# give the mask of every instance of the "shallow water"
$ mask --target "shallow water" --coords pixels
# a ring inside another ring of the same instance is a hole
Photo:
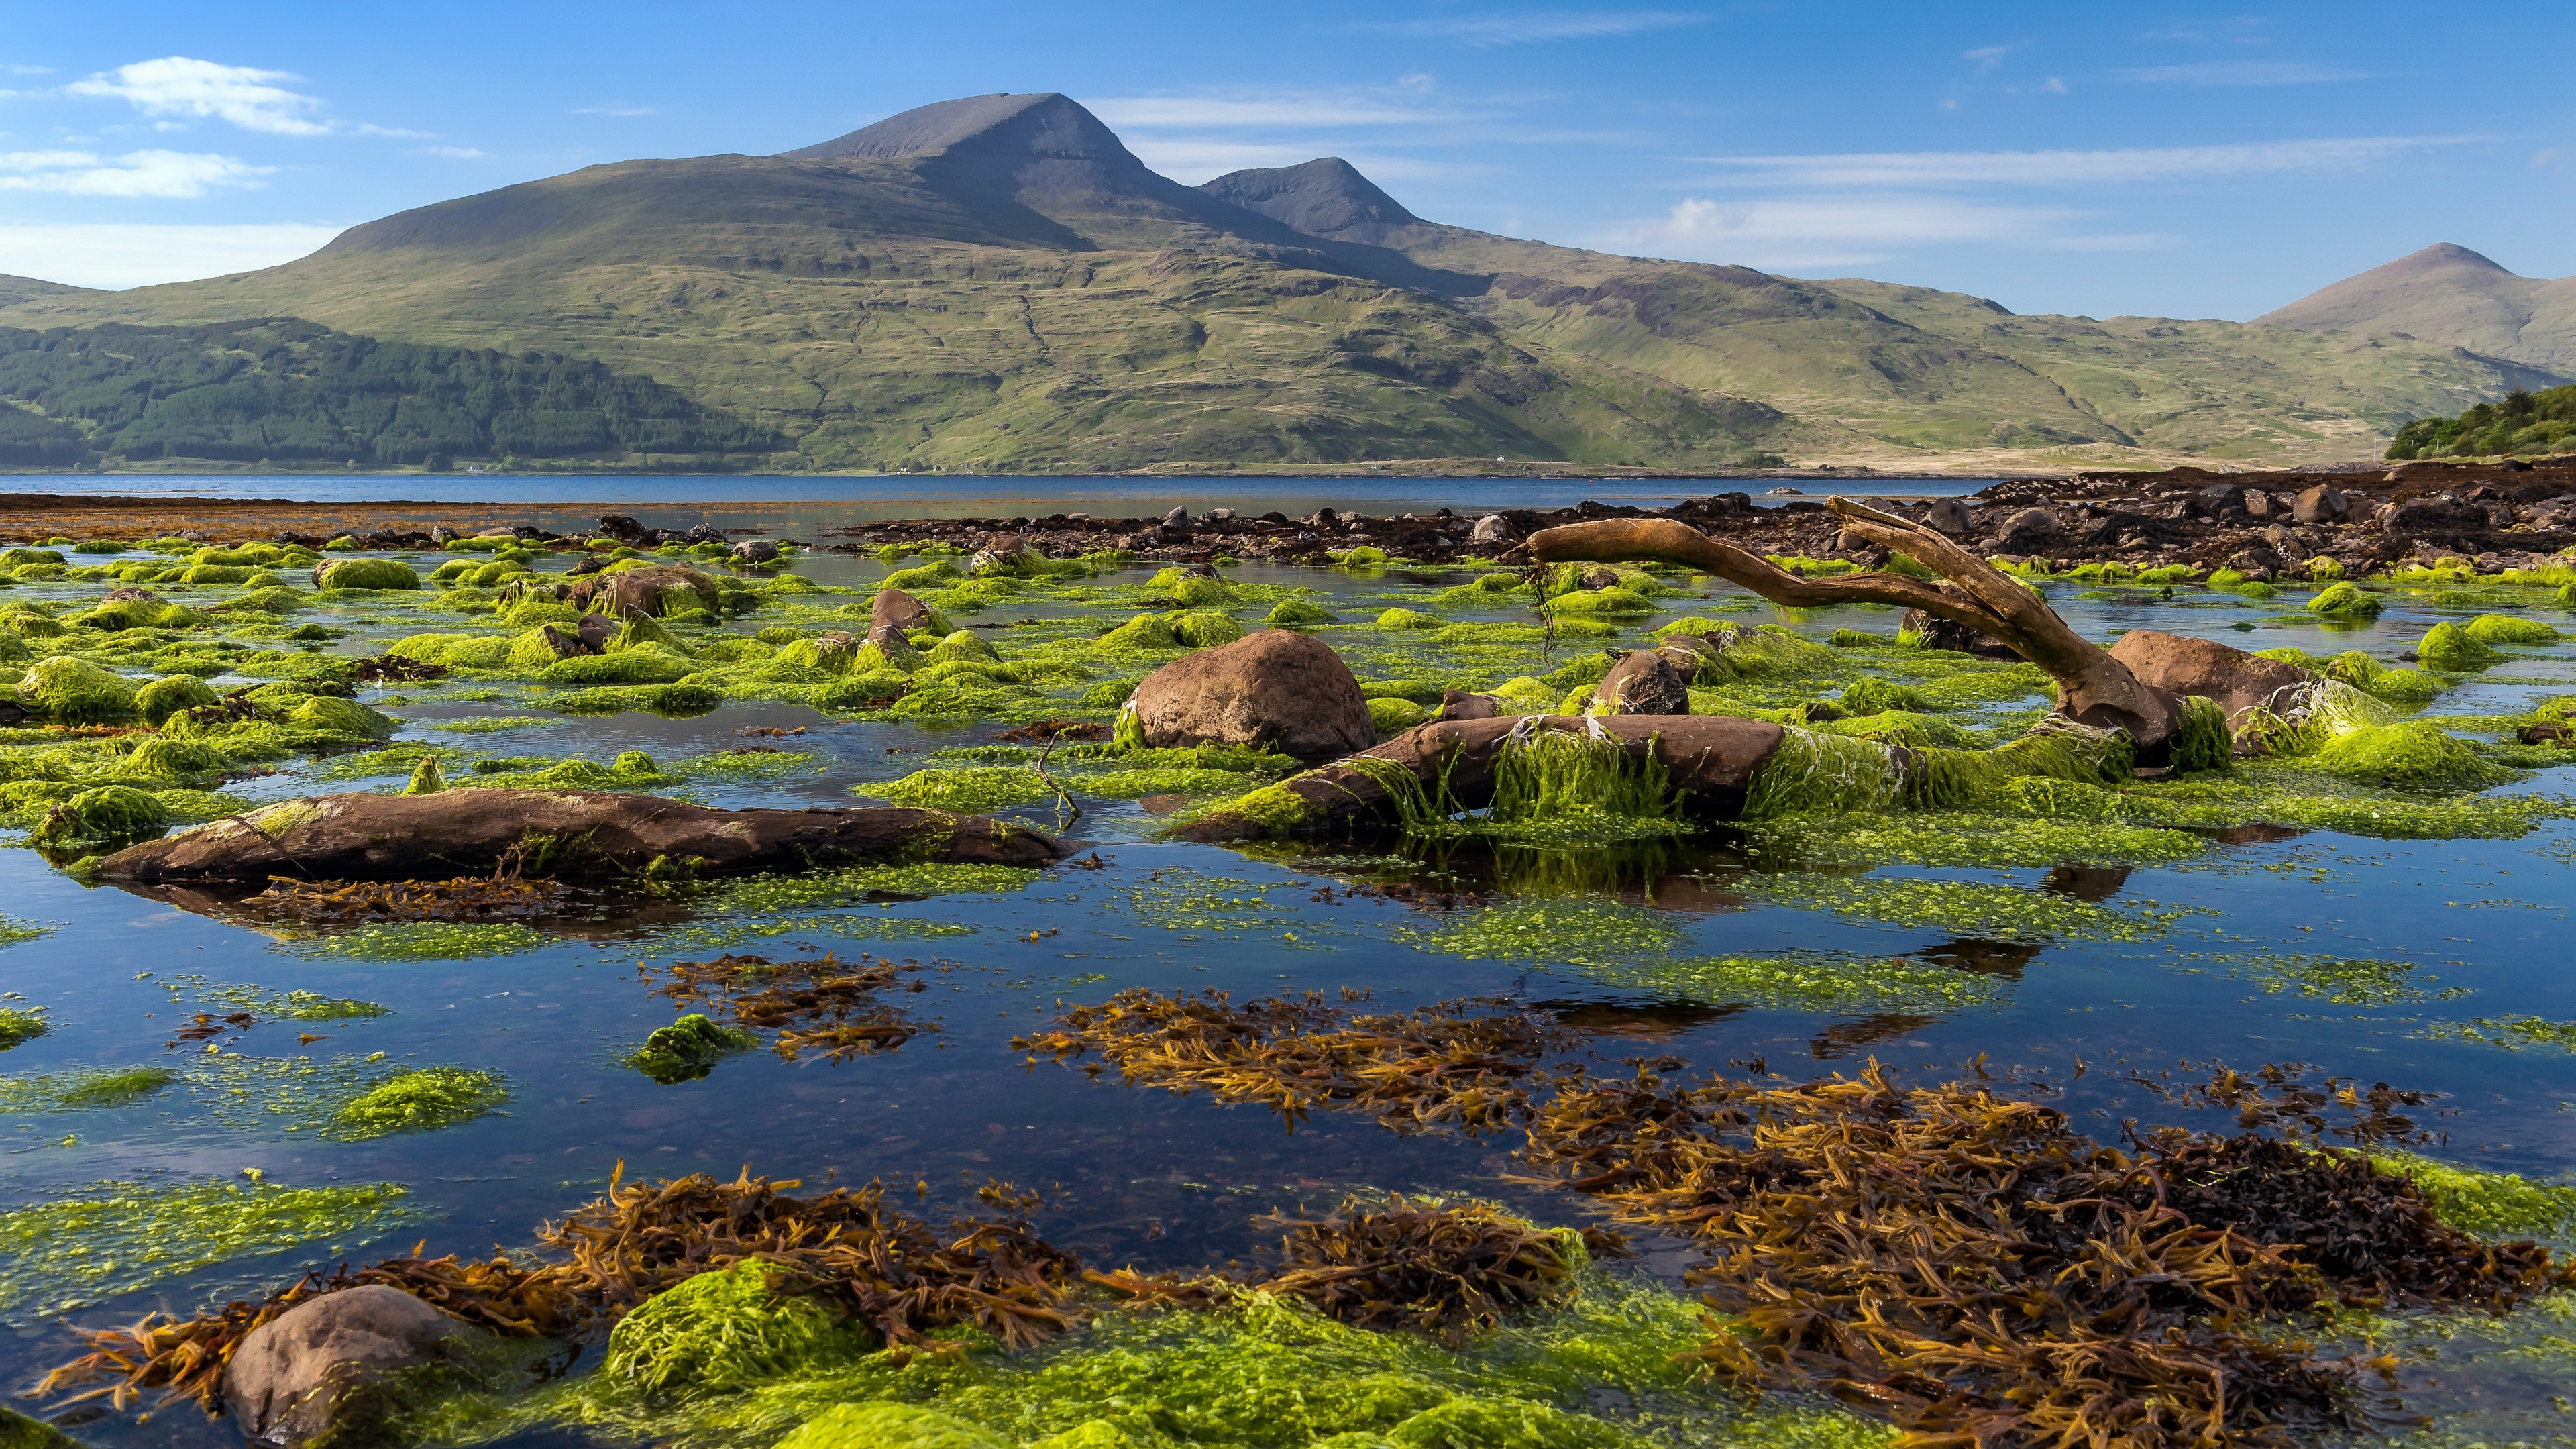
[[[0,1123],[8,1197],[34,1203],[100,1183],[261,1174],[270,1185],[402,1183],[401,1221],[164,1276],[126,1263],[83,1286],[0,1267],[0,1379],[20,1387],[76,1349],[59,1318],[96,1325],[158,1306],[185,1313],[332,1262],[527,1243],[535,1225],[596,1195],[621,1160],[629,1177],[705,1172],[922,1185],[932,1204],[962,1205],[988,1176],[1042,1190],[1041,1231],[1098,1263],[1190,1269],[1250,1255],[1263,1241],[1253,1217],[1376,1189],[1482,1194],[1551,1224],[1587,1221],[1574,1200],[1502,1182],[1508,1144],[1398,1137],[1361,1118],[1319,1116],[1290,1134],[1274,1116],[1027,1063],[1008,1043],[1070,1003],[1137,986],[1253,995],[1362,988],[1393,1008],[1488,993],[1543,1005],[1590,1034],[1602,1062],[1647,1055],[1803,1078],[1881,1061],[1913,1080],[2022,1069],[2061,1085],[2066,1106],[2107,1138],[2156,1104],[2123,1078],[2208,1062],[2309,1061],[2341,1076],[2444,1092],[2434,1157],[2561,1181],[2576,1167],[2576,1060],[2565,1048],[2445,1038],[2445,1024],[2484,1019],[2576,1020],[2568,912],[2576,905],[2576,828],[2562,818],[2513,840],[2377,840],[2315,830],[2128,869],[2044,861],[1999,870],[1887,866],[1862,876],[1760,872],[1732,837],[1561,852],[1377,845],[1248,852],[1156,840],[1154,804],[1091,799],[1066,831],[1099,868],[1060,867],[1006,892],[605,918],[494,957],[369,959],[317,931],[294,940],[62,875],[28,849],[0,850],[0,907],[51,934],[0,949],[0,986],[48,1009],[51,1031],[0,1056],[10,1077],[103,1065],[246,1070],[300,1055],[462,1066],[507,1077],[506,1109],[437,1131],[332,1141],[225,1110],[226,1085],[177,1085],[124,1108],[21,1115]],[[683,792],[712,804],[836,804],[1002,727],[827,716],[797,704],[735,700],[694,719],[549,715],[541,686],[401,686],[404,736],[494,755],[607,758],[638,748],[665,762],[763,743],[814,754],[777,779],[692,781]],[[695,1082],[656,1086],[622,1058],[673,1014],[661,969],[731,950],[785,958],[829,950],[916,962],[929,989],[888,999],[934,1027],[896,1050],[837,1062],[748,1051]],[[2206,634],[2243,647],[2363,648],[2389,663],[2443,612],[2404,592],[2369,626],[2331,630],[2294,618],[2296,594],[2265,604],[2184,589],[2176,599],[2081,599],[2052,583],[2058,607],[2090,635],[2136,626]],[[1940,990],[1809,1004],[1656,973],[1659,961],[1789,952],[1904,959],[1935,974]],[[172,1036],[216,983],[362,999],[390,1014],[315,1023],[270,1016],[202,1043]],[[2508,714],[2576,688],[2576,645],[2513,658],[2443,696],[2436,714]],[[1241,583],[1311,587],[1348,619],[1473,578],[1471,571],[1365,574],[1253,567],[1228,572]],[[1404,881],[1574,911],[1524,949],[1451,913],[1348,887]],[[2556,1411],[2529,1374],[2444,1372],[2416,1401],[2477,1406],[2520,1438],[2551,1432]],[[1004,650],[1127,617],[1041,597],[970,616]],[[86,1424],[84,1437],[117,1445],[234,1443],[231,1428],[177,1408]],[[1930,919],[1870,884],[1911,880],[1990,883],[2006,893],[1957,919]],[[361,607],[336,651],[374,654],[395,636],[493,623]],[[343,785],[302,756],[230,790],[254,799],[401,784],[401,773]],[[1679,613],[1781,617],[1730,587],[1693,581],[1706,595],[1623,628],[1627,640]],[[816,555],[797,570],[860,601],[895,564]],[[2311,957],[2403,962],[2375,992],[2299,971]],[[1410,646],[1400,632],[1355,627],[1322,633],[1362,666]],[[1788,619],[1811,638],[1848,626],[1892,635],[1892,612],[1843,608]],[[2576,768],[2534,771],[2502,792],[2576,794]],[[1954,716],[2011,727],[2045,701],[2033,696]],[[22,583],[6,598],[94,599],[98,586]],[[496,716],[551,722],[492,732],[440,732],[439,723]],[[1538,672],[1597,645],[1585,639],[1514,670]],[[1444,617],[1528,620],[1528,611],[1444,609]],[[1647,1270],[1674,1273],[1682,1258],[1650,1243]],[[746,633],[780,621],[765,608],[728,627]],[[1142,566],[1091,586],[1141,584]],[[1052,808],[1009,811],[1053,828]]]

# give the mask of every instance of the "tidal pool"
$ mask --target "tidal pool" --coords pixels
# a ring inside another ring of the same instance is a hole
[[[1899,648],[1893,610],[1782,611],[1713,579],[1629,572],[1642,606],[1561,612],[1553,630],[1499,569],[1226,567],[1210,582],[1108,557],[1045,579],[967,581],[960,557],[799,555],[728,590],[721,613],[674,625],[669,668],[581,678],[510,660],[508,644],[551,616],[492,587],[310,592],[300,574],[144,585],[190,614],[113,630],[78,620],[119,579],[73,572],[187,561],[146,549],[15,561],[0,618],[33,658],[72,655],[132,678],[199,676],[217,692],[330,678],[334,661],[394,654],[448,668],[440,679],[358,684],[353,700],[396,722],[389,739],[320,732],[259,763],[147,759],[127,734],[20,728],[0,736],[13,848],[1,853],[0,1149],[8,1153],[0,1263],[7,1382],[21,1389],[82,1350],[70,1329],[201,1311],[346,1262],[518,1249],[611,1182],[705,1174],[886,1186],[927,1217],[965,1210],[994,1178],[1037,1193],[1033,1228],[1096,1267],[1189,1272],[1257,1259],[1279,1236],[1258,1219],[1400,1194],[1487,1202],[1547,1227],[1597,1223],[1585,1200],[1526,1180],[1510,1136],[1392,1132],[1365,1114],[1279,1112],[1128,1084],[1013,1047],[1072,1008],[1134,989],[1367,1000],[1396,1013],[1456,998],[1499,998],[1562,1026],[1598,1069],[1823,1077],[1879,1065],[1902,1082],[2021,1081],[2107,1143],[2131,1120],[2229,1128],[2143,1086],[2276,1062],[2433,1093],[2427,1158],[2557,1184],[2576,1171],[2576,987],[2568,971],[2576,861],[2567,751],[2511,744],[2516,723],[2576,697],[2576,644],[2509,643],[2481,670],[2423,678],[2402,708],[2475,745],[2482,789],[2393,788],[2299,758],[2143,786],[2116,809],[1787,815],[1723,829],[1528,830],[1217,848],[1158,839],[1172,819],[1279,777],[1276,760],[1030,739],[1032,722],[1110,723],[1126,688],[1186,645],[1285,612],[1342,653],[1398,728],[1449,686],[1494,690],[1547,710],[1597,677],[1600,655],[1684,617],[1779,625],[1809,643],[1694,700],[1704,712],[1842,701],[1921,742],[1972,747],[2014,737],[2048,702],[2037,670]],[[633,788],[719,805],[839,805],[886,799],[1010,815],[1062,832],[1079,849],[1047,872],[902,866],[551,897],[497,919],[431,923],[87,884],[75,862],[107,840],[28,841],[80,789],[147,786],[179,824],[330,789],[400,790],[431,757],[448,781]],[[1530,1443],[1874,1443],[1882,1428],[1785,1396],[1750,1407],[1660,1367],[1694,1333],[1681,1242],[1644,1235],[1637,1260],[1586,1267],[1588,1319],[1511,1327],[1467,1370],[1410,1341],[1123,1324],[1117,1348],[1288,1382],[1361,1374],[1554,1404]],[[2320,620],[2281,598],[2089,578],[2040,585],[2089,637],[2145,627],[2395,667],[2432,625],[2497,612],[2576,629],[2554,590],[2435,575],[2374,584],[2385,610],[2357,624]],[[2440,1442],[2565,1442],[2571,1308],[2564,1294],[2503,1319],[2394,1319],[2379,1340],[2410,1346],[2400,1389]],[[897,1393],[862,1373],[706,1403],[601,1406],[578,1391],[598,1352],[527,1404],[457,1411],[433,1438],[764,1445],[832,1404]],[[830,955],[888,980],[800,1045],[776,1025],[709,1048],[697,1070],[639,1070],[649,1035],[730,998],[679,963]],[[870,594],[898,574],[956,629],[898,688],[810,666],[815,635],[864,631]],[[1038,1422],[1050,1398],[1147,1394],[1063,1353],[952,1396],[994,1426]],[[231,1425],[148,1396],[129,1412],[69,1417],[81,1438],[111,1445],[237,1443]],[[1321,1443],[1241,1424],[1188,1443]],[[493,554],[401,555],[420,574]],[[2562,1250],[2576,1227],[2560,1205],[2537,1220]],[[514,571],[555,577],[571,555],[524,557]]]

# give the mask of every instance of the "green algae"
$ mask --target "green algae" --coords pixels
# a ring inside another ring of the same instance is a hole
[[[672,1085],[705,1078],[720,1060],[758,1045],[757,1035],[721,1026],[702,1014],[692,1013],[650,1033],[644,1042],[625,1058],[625,1063],[660,1085]]]
[[[850,786],[852,793],[890,801],[894,804],[977,815],[1000,808],[1055,799],[1055,792],[1034,769],[1014,767],[929,768],[893,781]]]
[[[2535,1239],[2564,1243],[2576,1236],[2576,1186],[2529,1182],[2518,1174],[2489,1173],[2448,1165],[2411,1153],[2377,1149],[2370,1156],[2378,1170],[2413,1181],[2437,1217],[2463,1231],[2488,1240]]]
[[[60,847],[83,841],[116,841],[131,840],[160,834],[171,822],[170,812],[155,795],[124,785],[106,785],[78,792],[47,814],[30,835],[31,842]]]
[[[2576,1023],[2555,1022],[2535,1016],[2495,1018],[2479,1018],[2464,1022],[2432,1024],[2420,1034],[2430,1039],[2479,1043],[2511,1050],[2538,1048],[2576,1052]]]
[[[389,1182],[294,1188],[265,1181],[198,1180],[155,1182],[103,1181],[0,1213],[0,1319],[22,1323],[86,1306],[223,1263],[298,1249],[321,1255],[347,1253],[419,1217],[406,1188]]]
[[[505,955],[541,948],[552,943],[545,934],[516,922],[479,923],[418,921],[414,922],[376,922],[329,934],[288,936],[283,945],[295,954],[317,958],[375,962],[465,960]]]
[[[179,1080],[178,1073],[161,1067],[92,1067],[45,1073],[0,1077],[0,1114],[29,1114],[89,1110],[111,1110],[134,1105]]]
[[[2416,720],[2363,726],[2333,735],[2310,757],[2315,768],[2341,777],[2415,788],[2460,791],[2481,790],[2513,779],[2512,772],[2481,757],[2476,750],[2429,721]]]
[[[2543,622],[2503,614],[2486,613],[2470,621],[2463,631],[2472,639],[2489,645],[2544,646],[2558,644],[2565,637],[2555,628]]]
[[[193,675],[173,675],[151,681],[138,689],[134,703],[135,712],[147,723],[158,726],[176,711],[216,704],[220,696],[212,687]]]
[[[2487,667],[2505,658],[2502,654],[2454,622],[2445,621],[2434,625],[2417,645],[2416,653],[2425,664],[2433,668],[2453,672],[2463,672]]]
[[[469,716],[434,720],[414,721],[419,727],[443,733],[471,734],[494,733],[556,726],[567,722],[561,719],[539,716]]]
[[[17,699],[33,712],[65,723],[100,723],[130,718],[136,711],[137,686],[132,681],[71,656],[54,656],[32,664],[16,686]]]
[[[2208,850],[2207,838],[2185,831],[2096,820],[2062,820],[1998,813],[1962,811],[1925,811],[1885,817],[1866,815],[1790,815],[1748,825],[1747,852],[1764,871],[1838,871],[1898,864],[1939,869],[2052,867],[2057,865],[2128,866],[2166,864],[2193,858]]]
[[[506,1085],[499,1074],[451,1067],[432,1067],[404,1071],[340,1106],[332,1135],[345,1140],[365,1140],[401,1132],[424,1131],[465,1122],[496,1109],[510,1097]]]
[[[1389,737],[1420,725],[1432,717],[1432,711],[1410,700],[1391,697],[1376,697],[1368,699],[1368,708],[1373,729],[1380,738]]]
[[[1393,940],[1433,954],[1460,959],[1560,963],[1586,969],[1631,967],[1641,962],[1666,962],[1684,937],[1684,929],[1672,916],[1655,910],[1595,899],[1519,898],[1468,912],[1433,929],[1401,925],[1388,932]]]
[[[830,1314],[810,1301],[774,1289],[771,1278],[782,1271],[753,1258],[721,1270],[701,1272],[654,1296],[618,1322],[610,1337],[603,1374],[614,1384],[649,1397],[677,1391],[736,1392],[862,1354],[869,1347],[863,1331],[835,1323]]]
[[[408,564],[396,559],[359,558],[335,560],[327,566],[316,581],[320,590],[418,590],[422,583],[420,575]]]
[[[1267,614],[1264,621],[1271,628],[1302,628],[1333,624],[1337,622],[1336,616],[1322,606],[1305,599],[1293,597],[1279,601]]]
[[[50,1026],[41,1007],[30,1009],[0,1006],[0,1051],[6,1051],[49,1033]]]
[[[2380,1008],[2463,997],[2471,993],[2465,987],[2436,988],[2439,977],[2421,974],[2421,963],[2376,959],[2354,959],[2312,954],[2270,955],[2235,962],[2231,974],[2256,985],[2267,994],[2290,994],[2340,1005]]]
[[[2135,942],[2157,939],[2188,912],[2141,903],[2121,909],[2065,895],[1987,882],[1875,876],[1855,879],[1809,874],[1748,879],[1747,887],[1788,906],[1893,926],[1940,931],[1946,934],[2008,940],[2070,939]]]
[[[251,1012],[262,1017],[311,1022],[369,1019],[391,1015],[390,1007],[361,999],[333,997],[302,989],[275,990],[254,984],[214,982],[194,972],[165,979],[161,984],[176,997],[183,995],[197,1002]]]
[[[2323,618],[2357,620],[2375,618],[2385,609],[2384,601],[2347,580],[2332,583],[2309,600],[2305,607],[2311,613]]]
[[[1596,983],[1665,1001],[1843,1015],[1866,1014],[1937,1015],[2003,1003],[2010,995],[2010,984],[1999,978],[1907,958],[1860,958],[1823,952],[1792,952],[1773,955],[1688,958],[1583,966],[1583,976]]]

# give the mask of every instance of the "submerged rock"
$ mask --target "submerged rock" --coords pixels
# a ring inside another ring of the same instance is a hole
[[[378,1284],[346,1288],[302,1303],[244,1337],[223,1378],[224,1400],[242,1431],[255,1442],[293,1446],[314,1441],[368,1408],[369,1392],[395,1371],[430,1364],[446,1356],[450,1339],[477,1333],[468,1324],[399,1289]]]
[[[910,808],[721,810],[637,794],[491,788],[413,796],[342,794],[288,801],[119,852],[99,864],[101,878],[130,885],[257,884],[277,875],[354,880],[442,878],[513,869],[531,878],[585,879],[636,875],[655,868],[713,875],[889,858],[1035,867],[1059,859],[1067,847],[1043,832],[1009,822]]]
[[[1156,748],[1190,747],[1206,742],[1271,749],[1305,760],[1325,759],[1368,748],[1377,739],[1367,702],[1357,678],[1331,647],[1306,635],[1271,629],[1192,654],[1152,673],[1138,686],[1130,706],[1145,743]]]

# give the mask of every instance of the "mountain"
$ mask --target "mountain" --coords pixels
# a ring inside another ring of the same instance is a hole
[[[2439,243],[2331,285],[2256,319],[2255,324],[2365,335],[2397,335],[2528,366],[2555,375],[2530,385],[2576,378],[2576,277],[2549,280],[2520,277],[2479,253],[2451,243]]]
[[[64,296],[84,293],[90,290],[26,277],[0,274],[0,308],[36,298]]]
[[[351,229],[315,255],[257,273],[116,293],[62,292],[0,304],[0,322],[36,330],[110,322],[171,327],[289,316],[390,343],[596,359],[619,375],[650,379],[751,430],[787,436],[806,466],[1060,471],[1194,463],[1292,464],[1488,456],[1703,468],[1783,456],[1899,467],[2174,461],[2186,457],[2302,462],[2371,455],[2403,421],[2505,395],[2528,369],[2427,342],[2215,322],[2015,316],[1983,299],[1857,280],[1808,282],[1737,267],[1614,256],[1426,222],[1339,158],[1235,173],[1193,189],[1156,174],[1077,102],[1049,92],[943,101],[789,154],[625,161],[427,206]]]

